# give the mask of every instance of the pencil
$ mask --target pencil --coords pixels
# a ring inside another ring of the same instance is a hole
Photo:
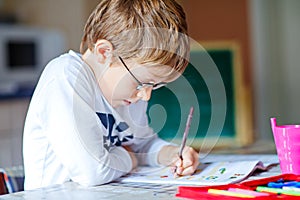
[[[190,110],[187,120],[185,129],[182,140],[179,150],[179,153],[178,154],[181,161],[183,160],[182,154],[183,152],[183,150],[186,144],[186,142],[188,135],[189,131],[192,118],[194,109],[195,108],[191,107]],[[175,166],[173,170],[175,178],[177,176],[176,172],[177,168],[177,166]]]
[[[185,146],[187,138],[189,131],[192,118],[194,109],[195,108],[191,107],[190,110],[187,120],[185,129],[182,140],[181,145],[179,151],[179,157],[182,161],[183,160],[182,156],[183,150]]]

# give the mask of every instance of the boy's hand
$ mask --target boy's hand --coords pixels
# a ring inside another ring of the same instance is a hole
[[[182,157],[183,159],[181,160],[177,154],[177,158],[174,164],[176,171],[174,172],[178,175],[190,175],[194,173],[197,168],[199,164],[199,156],[198,154],[193,148],[186,146],[183,151]]]
[[[172,168],[176,168],[176,169],[175,173],[179,175],[190,175],[194,173],[197,168],[199,164],[199,156],[197,152],[192,148],[187,146],[184,148],[182,156],[183,160],[181,161],[178,154],[179,148],[179,147],[168,145],[163,147],[159,153],[158,160],[159,163],[163,165],[171,165]]]
[[[123,146],[124,149],[127,150],[127,151],[129,154],[131,158],[132,162],[132,169],[133,169],[137,167],[138,163],[137,159],[134,153],[129,146]]]

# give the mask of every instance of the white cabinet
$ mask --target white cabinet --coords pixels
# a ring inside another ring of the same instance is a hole
[[[18,165],[22,165],[23,162],[22,157],[22,139],[24,122],[26,115],[30,99],[25,98],[23,99],[0,100],[0,167],[9,167]]]

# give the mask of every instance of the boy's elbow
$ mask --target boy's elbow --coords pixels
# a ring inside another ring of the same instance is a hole
[[[81,180],[73,180],[83,186],[88,187],[94,186],[101,185],[105,184],[117,179],[118,178],[125,174],[119,171],[110,169],[110,170],[99,172],[101,173],[93,172],[95,173],[91,172],[87,173],[80,178],[79,179]]]
[[[99,178],[100,179],[93,177],[91,177],[83,181],[77,182],[81,185],[87,187],[89,187],[101,185],[111,182],[113,180],[107,180]]]
[[[101,185],[108,183],[113,180],[107,180],[100,177],[101,178],[93,177],[86,177],[80,180],[74,180],[74,182],[76,182],[80,185],[86,187],[90,187],[94,186]]]
[[[82,185],[87,186],[93,186],[105,184],[117,179],[123,175],[127,174],[132,169],[131,158],[129,154],[122,148],[116,148],[110,152],[109,156],[105,157],[105,159],[101,160],[101,163],[97,162],[95,163],[93,162],[89,164],[85,163],[81,169],[79,174],[80,174],[75,181]]]

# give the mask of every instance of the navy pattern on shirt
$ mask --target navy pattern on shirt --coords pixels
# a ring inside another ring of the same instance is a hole
[[[109,113],[100,113],[96,112],[96,113],[100,120],[102,124],[105,128],[107,130],[106,133],[103,134],[104,146],[108,151],[112,146],[122,146],[122,142],[123,143],[133,139],[133,134],[125,132],[123,132],[129,128],[128,124],[124,122],[120,122],[119,124],[116,124],[116,121],[113,115]]]

